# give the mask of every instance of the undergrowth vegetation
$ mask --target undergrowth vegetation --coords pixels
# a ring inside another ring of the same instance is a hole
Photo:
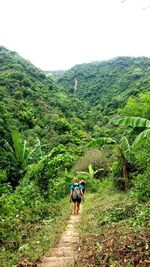
[[[33,201],[31,205],[26,206],[25,204],[22,204],[22,208],[23,209],[19,210],[21,199],[23,202],[23,198],[18,199],[18,208],[16,211],[16,204],[12,202],[10,207],[9,205],[10,203],[7,204],[7,208],[9,206],[9,215],[6,211],[2,214],[4,219],[2,219],[1,224],[1,233],[3,240],[0,259],[0,265],[5,267],[20,266],[32,266],[32,262],[37,262],[39,258],[48,250],[55,245],[63,230],[64,230],[71,212],[71,208],[68,203],[69,203],[68,198],[54,203],[45,203],[39,200]],[[6,204],[2,207],[6,208]],[[16,197],[20,197],[17,194]]]
[[[111,178],[101,182],[101,183],[99,192],[93,195],[87,195],[86,200],[84,204],[82,224],[79,226],[81,237],[79,259],[79,266],[113,266],[132,266],[130,267],[137,266],[149,266],[150,240],[149,228],[150,226],[150,201],[147,201],[146,205],[139,201],[135,196],[133,191],[126,193],[119,193],[114,189]]]

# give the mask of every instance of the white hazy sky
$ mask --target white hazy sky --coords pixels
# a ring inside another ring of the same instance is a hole
[[[150,56],[150,0],[0,0],[0,45],[4,46],[9,49],[17,52],[23,57],[28,60],[36,66],[44,70],[52,70],[67,69],[77,64],[85,63],[93,61],[109,59],[118,56]]]

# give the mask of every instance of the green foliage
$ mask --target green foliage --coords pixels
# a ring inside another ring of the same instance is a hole
[[[149,227],[150,225],[150,204],[149,202],[145,204],[144,207],[140,207],[140,213],[138,208],[138,212],[136,217],[134,221],[133,218],[130,223],[133,227],[142,227],[140,226]]]
[[[139,174],[138,174],[136,178],[135,176],[134,183],[134,193],[139,201],[147,201],[150,197],[150,182],[149,175],[147,176]]]
[[[121,165],[119,160],[115,160],[112,165],[111,168],[110,172],[111,170],[111,176],[114,177],[120,177],[122,173]]]
[[[113,144],[117,142],[111,138],[107,137],[100,137],[102,138],[98,138],[96,139],[91,141],[88,146],[90,147],[97,146],[101,147],[107,144]]]
[[[73,167],[72,171],[79,173],[87,174],[92,177],[93,177],[92,173],[93,173],[94,170],[94,176],[96,178],[100,178],[105,176],[108,172],[108,165],[106,156],[104,152],[100,151],[97,149],[89,148],[91,149],[87,149],[83,155],[77,161]],[[93,167],[91,169],[90,165],[91,166]],[[91,176],[90,174],[91,172]],[[89,169],[90,168],[90,171]]]
[[[81,153],[82,148],[78,149],[79,145],[85,142],[88,137],[84,127],[85,123],[83,121],[86,108],[86,104],[77,99],[71,98],[54,82],[50,76],[46,76],[43,72],[35,67],[27,61],[20,57],[17,53],[9,51],[3,47],[0,47],[0,55],[1,59],[0,70],[0,113],[1,117],[0,122],[0,137],[2,140],[0,154],[0,162],[3,170],[7,169],[7,174],[8,180],[15,186],[23,175],[19,172],[27,166],[29,161],[32,163],[39,159],[42,155],[47,154],[50,149],[61,144],[68,146],[71,154],[76,158],[76,154]],[[36,154],[37,158],[35,161],[35,155]],[[45,145],[40,145],[40,142]],[[35,142],[35,147],[32,146]],[[28,147],[26,140],[28,140]]]
[[[79,263],[86,265],[99,266],[102,264],[105,266],[124,266],[124,264],[128,266],[136,266],[136,264],[145,266],[149,257],[148,249],[149,249],[150,203],[139,203],[135,197],[131,192],[123,193],[115,193],[112,186],[112,182],[109,178],[101,182],[100,190],[97,194],[87,195],[86,201],[84,205],[82,225],[80,223],[80,236],[82,249],[79,253]]]
[[[129,188],[129,180],[127,166],[127,162],[128,162],[126,157],[129,156],[130,156],[130,147],[128,141],[126,137],[122,137],[119,144],[114,140],[111,138],[102,137],[92,141],[91,141],[89,145],[92,146],[103,146],[107,144],[115,144],[116,147],[118,151],[118,155],[120,162],[121,167],[123,176],[124,178],[125,188],[126,192]]]
[[[127,118],[122,118],[117,120],[115,123],[116,124],[120,126],[129,126],[134,127],[149,128],[150,126],[150,121],[146,119],[139,117],[125,117]]]
[[[19,228],[23,228],[22,225],[31,221],[33,222],[37,220],[39,217],[39,213],[43,211],[42,202],[43,202],[40,196],[38,188],[35,186],[33,182],[29,184],[27,184],[22,188],[21,184],[14,193],[10,195],[5,195],[4,193],[0,199],[1,209],[1,233],[2,241],[4,242],[8,239],[10,239],[12,243],[12,246],[15,246],[16,242],[20,242],[20,239],[22,239],[22,234],[24,233],[20,233]]]
[[[0,170],[0,196],[3,194],[10,194],[12,192],[12,188],[11,186],[7,181],[7,174],[5,170]]]
[[[136,163],[139,168],[140,172],[143,171],[145,172],[146,176],[149,175],[150,169],[150,157],[149,159],[150,151],[150,136],[149,138],[143,139],[142,138],[134,148],[135,158]]]
[[[35,261],[42,255],[44,250],[48,250],[52,245],[53,247],[55,241],[63,230],[70,214],[69,205],[66,200],[61,201],[54,203],[49,203],[44,201],[40,196],[39,191],[37,187],[33,182],[29,183],[19,185],[18,190],[14,192],[11,196],[5,195],[0,199],[0,203],[2,207],[1,212],[0,223],[1,245],[3,252],[0,257],[0,264],[5,266],[7,261],[8,266],[19,266],[24,258],[26,263],[29,260],[30,263]]]
[[[86,179],[87,186],[86,190],[87,192],[96,193],[99,189],[101,185],[99,180],[97,179],[91,178],[90,176],[86,176],[85,181]]]
[[[94,171],[91,164],[89,166],[89,174],[91,178],[94,178]]]
[[[144,131],[139,134],[136,138],[133,144],[133,146],[136,146],[141,140],[150,136],[150,129],[148,129]]]
[[[120,109],[119,108],[119,113],[120,113],[126,116],[131,116],[132,113],[132,116],[137,117],[139,116],[140,117],[148,119],[150,118],[149,113],[150,115],[150,92],[145,92],[147,93],[140,93],[137,97],[133,96],[129,97],[126,104],[124,108]],[[146,86],[142,87],[145,88],[145,87]]]
[[[123,220],[127,219],[134,216],[135,214],[135,210],[134,212],[135,206],[134,204],[130,204],[132,205],[127,205],[123,207],[114,207],[113,210],[110,210],[108,215],[108,212],[104,217],[99,223],[99,225],[103,225],[108,224],[115,222],[119,222]]]
[[[8,168],[7,166],[7,171],[8,181],[10,175],[10,181],[13,186],[15,186],[17,185],[19,181],[25,173],[29,164],[29,162],[36,162],[42,155],[42,153],[40,141],[38,138],[36,138],[35,143],[35,145],[33,149],[29,147],[26,140],[23,141],[21,136],[19,132],[15,131],[16,132],[12,132],[12,145],[10,145],[5,139],[4,142],[5,153],[10,156],[9,157],[11,161],[11,166]],[[13,175],[15,177],[12,179]]]
[[[126,158],[129,159],[131,154],[131,149],[128,139],[124,136],[123,136],[120,141],[120,146],[122,150],[123,151]]]

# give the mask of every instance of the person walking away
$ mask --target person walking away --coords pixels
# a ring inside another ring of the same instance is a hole
[[[70,201],[73,201],[74,205],[73,206],[73,213],[74,215],[78,215],[80,206],[81,200],[83,196],[82,187],[83,186],[79,184],[78,179],[79,178],[74,178],[73,181],[73,185],[70,186]]]
[[[84,194],[87,184],[85,180],[83,178],[81,179],[79,184],[82,186],[82,190],[83,194]]]

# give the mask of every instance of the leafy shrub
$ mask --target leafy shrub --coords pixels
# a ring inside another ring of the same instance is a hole
[[[52,180],[49,182],[49,186],[48,190],[49,194],[48,198],[50,201],[54,201],[59,200],[63,198],[68,194],[69,194],[69,190],[71,183],[72,178],[64,175],[60,178]]]
[[[134,226],[140,225],[141,226],[146,226],[146,227],[150,226],[150,203],[147,205],[137,214],[136,219],[133,223]]]
[[[120,177],[121,175],[121,165],[119,161],[120,160],[116,160],[116,162],[115,160],[111,168],[112,177]]]
[[[133,188],[134,193],[139,201],[147,201],[150,197],[150,178],[144,175],[140,174],[135,178],[134,183],[134,190]]]
[[[132,204],[128,205],[126,205],[122,207],[114,207],[113,210],[111,208],[108,214],[107,212],[106,215],[102,218],[100,219],[99,224],[99,225],[103,225],[114,222],[118,222],[124,220],[125,220],[131,217],[131,218],[135,216],[136,211],[135,209],[136,205]]]
[[[3,194],[10,194],[12,191],[12,186],[8,183],[4,183],[0,184],[0,196]]]
[[[3,194],[10,194],[12,192],[12,188],[10,184],[8,183],[7,182],[7,175],[5,170],[1,170],[0,173],[0,196]]]
[[[93,193],[98,191],[100,187],[100,181],[98,180],[92,179],[89,177],[88,176],[86,180],[87,184],[87,191],[92,192]]]
[[[0,233],[2,245],[6,250],[16,251],[25,241],[27,239],[35,232],[38,227],[39,223],[43,223],[46,218],[48,218],[52,221],[56,219],[61,213],[61,205],[55,201],[50,203],[45,201],[41,195],[39,189],[36,184],[32,181],[27,181],[27,179],[23,181],[11,195],[3,194],[0,199],[0,206],[1,210],[0,221]]]
[[[99,176],[105,176],[108,172],[107,160],[104,154],[100,150],[96,149],[90,149],[85,152],[85,153],[77,162],[73,168],[74,173],[75,172],[78,172],[83,171],[88,172],[89,166],[91,164],[93,168],[94,171],[97,171],[99,169],[103,169],[99,174]]]

